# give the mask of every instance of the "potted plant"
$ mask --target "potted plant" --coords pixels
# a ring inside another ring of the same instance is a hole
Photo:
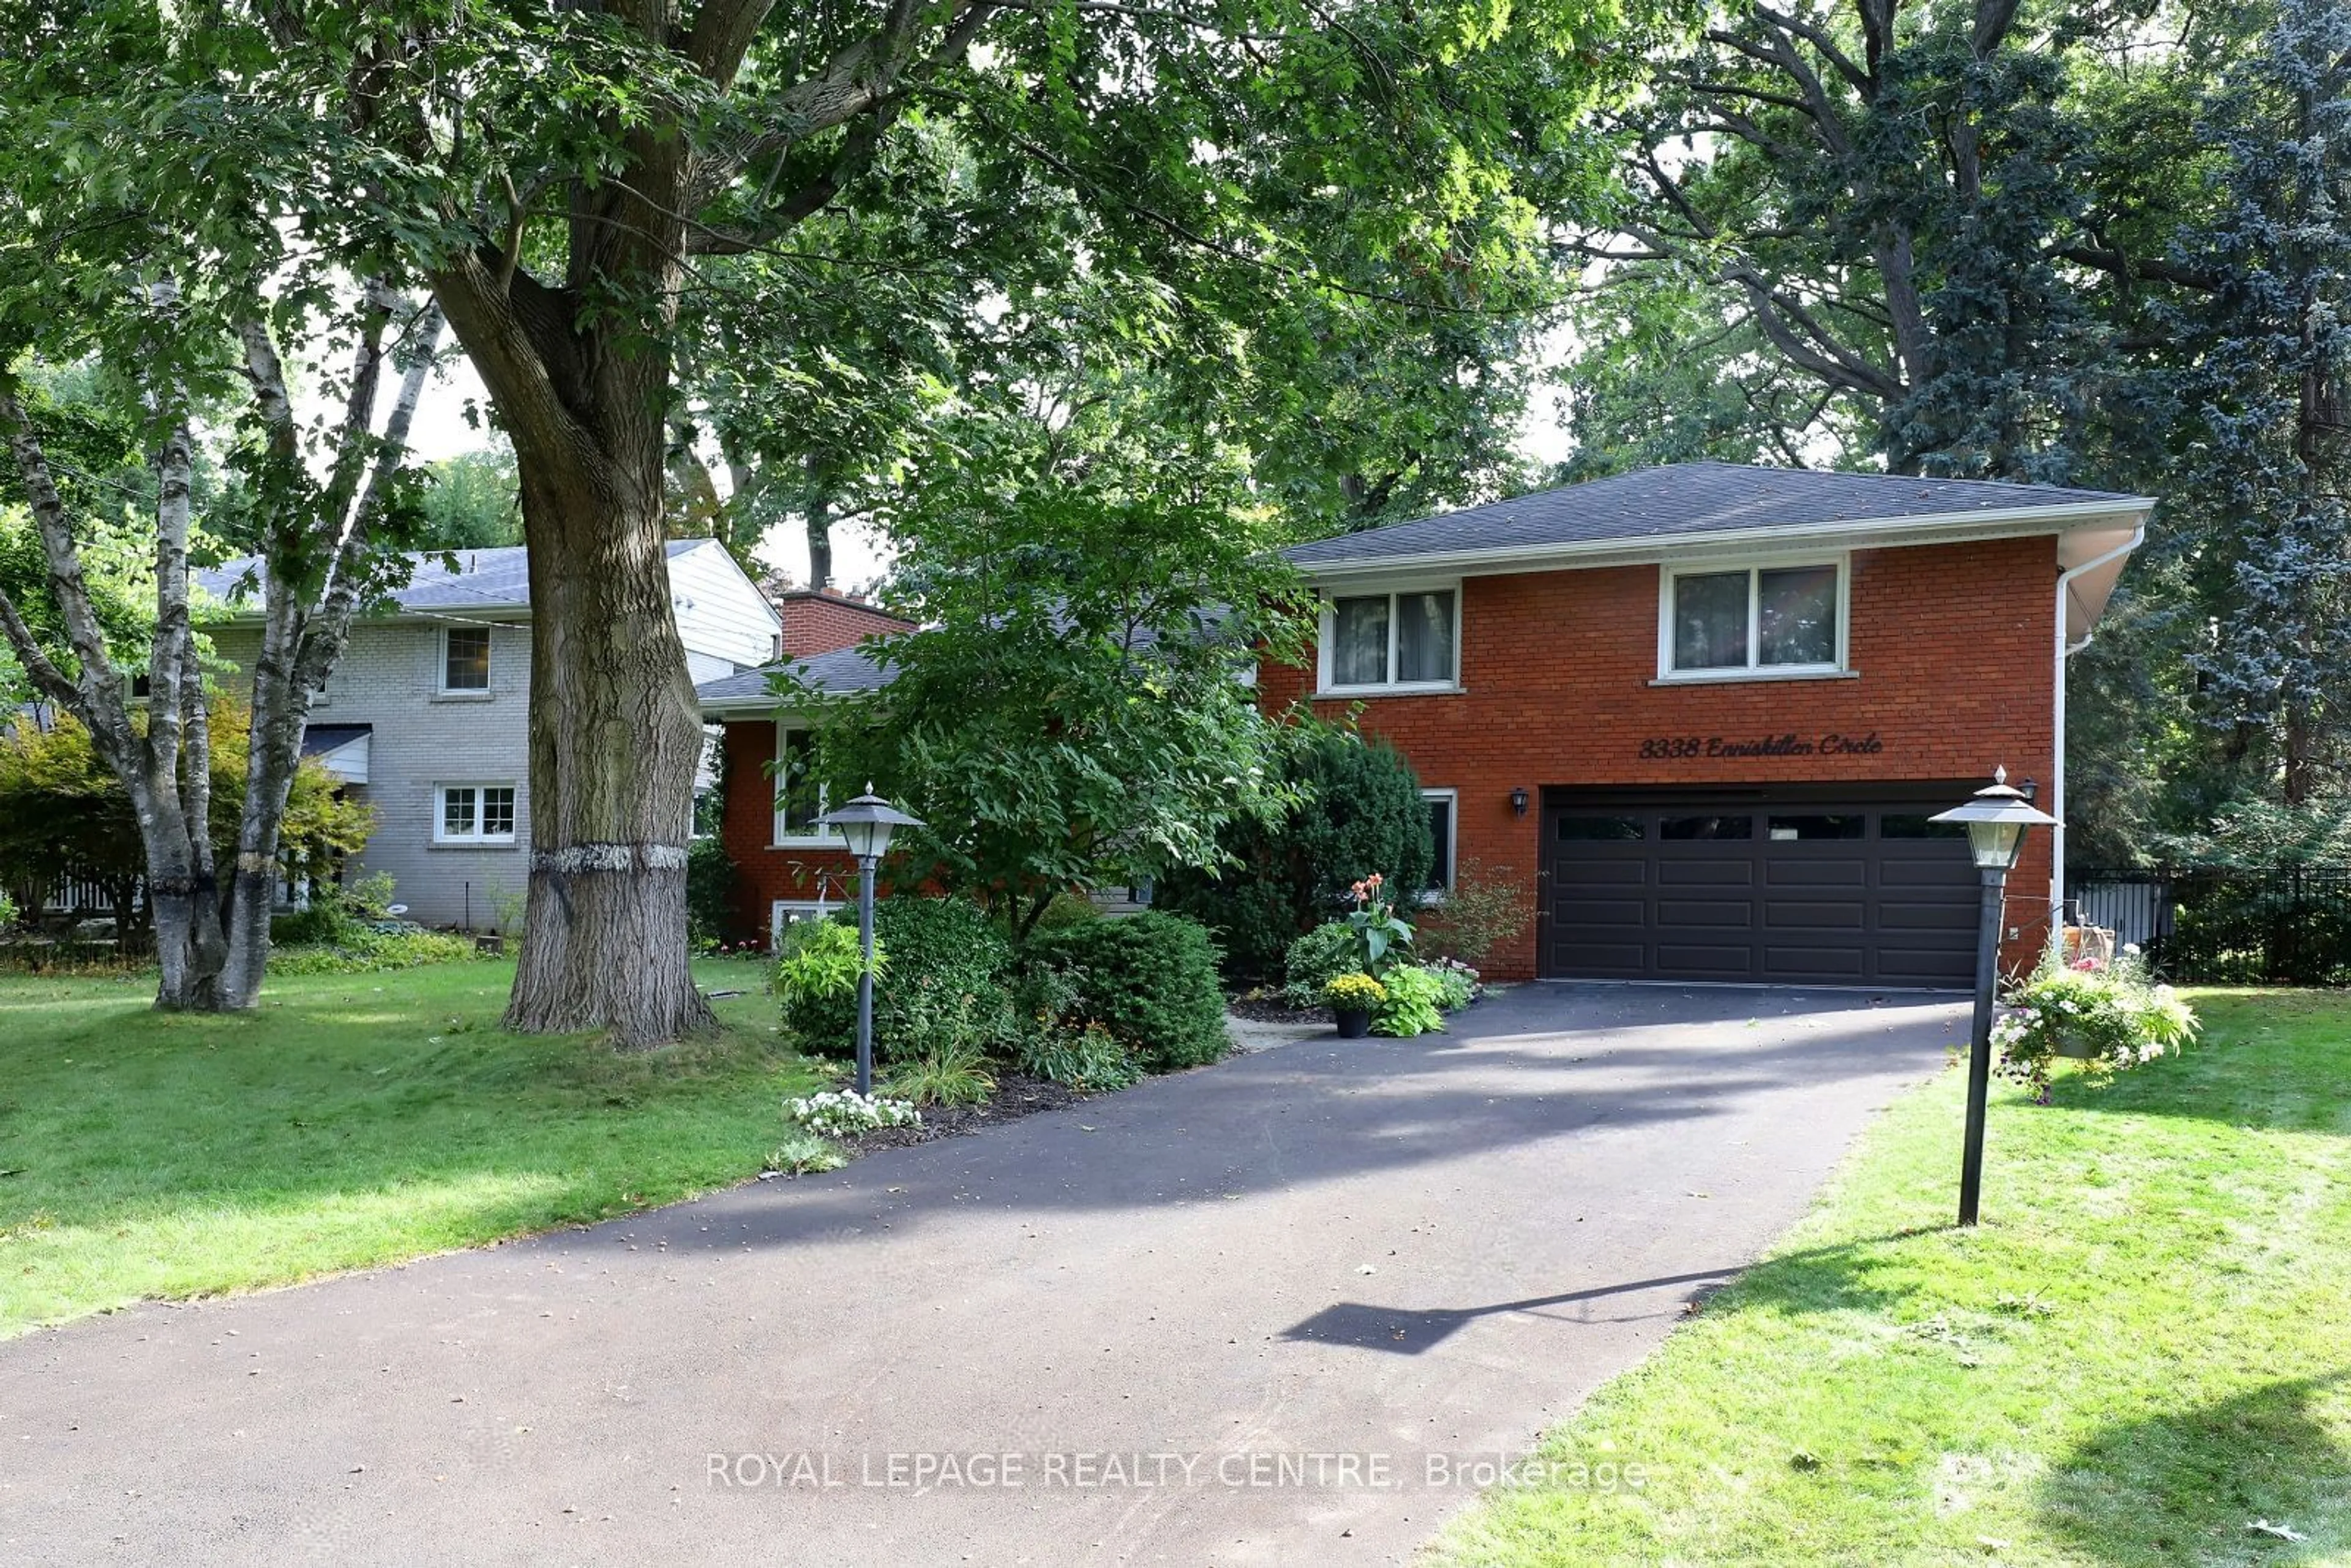
[[[1324,986],[1324,1000],[1332,1011],[1340,1039],[1359,1039],[1368,1034],[1373,1014],[1387,998],[1386,988],[1369,974],[1358,972],[1338,976]]]
[[[2051,958],[2006,998],[2008,1011],[1993,1025],[1992,1042],[2000,1053],[2000,1071],[2033,1088],[2037,1100],[2047,1101],[2052,1066],[2059,1058],[2079,1061],[2082,1071],[2099,1082],[2178,1049],[2194,1037],[2198,1025],[2194,1014],[2168,986],[2152,985],[2129,948],[2111,966],[2088,957],[2068,965]]]

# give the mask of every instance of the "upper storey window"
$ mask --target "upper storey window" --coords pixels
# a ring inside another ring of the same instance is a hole
[[[1458,588],[1449,586],[1336,597],[1325,601],[1320,664],[1323,692],[1454,689],[1458,685]]]
[[[1844,664],[1845,575],[1842,561],[1792,565],[1668,570],[1665,574],[1660,638],[1662,676],[1733,677],[1743,674],[1786,675],[1840,673]]]
[[[445,693],[475,693],[489,691],[491,670],[491,632],[488,627],[450,626],[443,632],[442,691]]]

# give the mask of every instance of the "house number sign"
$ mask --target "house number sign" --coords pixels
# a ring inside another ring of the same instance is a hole
[[[1638,755],[1642,759],[1726,758],[1812,756],[1869,756],[1880,754],[1885,748],[1876,732],[1856,737],[1835,733],[1807,737],[1792,732],[1780,735],[1751,737],[1684,736],[1646,737],[1639,743]]]

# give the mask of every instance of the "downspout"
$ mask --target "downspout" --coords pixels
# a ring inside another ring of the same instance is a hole
[[[2061,572],[2055,592],[2054,642],[2053,800],[2048,810],[2059,821],[2051,830],[2053,861],[2049,904],[2051,940],[2062,924],[2065,892],[2066,819],[2070,811],[2066,793],[2066,661],[2090,645],[2095,633],[2087,631],[2078,643],[2068,643],[2066,636],[2067,596],[2074,580],[2085,573],[2136,551],[2144,542],[2147,525],[2143,515],[2126,543]]]

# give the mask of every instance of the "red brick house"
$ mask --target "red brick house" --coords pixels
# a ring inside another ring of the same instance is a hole
[[[1646,470],[1304,546],[1289,552],[1321,598],[1322,628],[1313,668],[1261,672],[1269,708],[1303,698],[1329,717],[1359,706],[1363,731],[1389,739],[1412,761],[1428,795],[1442,883],[1468,860],[1523,881],[1537,919],[1513,948],[1489,962],[1496,976],[1938,986],[1971,984],[1978,885],[1963,841],[1924,819],[1962,800],[2000,764],[2062,818],[2063,661],[2089,636],[2154,504],[2141,497],[2048,487],[1695,464]],[[2062,836],[2034,834],[2010,884],[2008,962],[2036,954],[2059,889]]]
[[[1488,961],[1493,976],[1964,988],[1972,982],[1978,884],[1961,837],[1925,821],[1976,789],[1999,765],[2062,817],[2063,660],[2087,639],[2145,526],[2147,498],[2049,487],[1696,464],[1646,470],[1299,547],[1289,553],[1322,601],[1321,633],[1312,668],[1259,672],[1269,712],[1300,700],[1391,741],[1412,761],[1428,797],[1441,893],[1468,862],[1521,883],[1536,919],[1515,946]],[[852,884],[850,862],[810,824],[821,803],[799,790],[778,804],[768,768],[805,746],[805,730],[778,723],[763,672],[699,687],[705,716],[726,727],[725,841],[739,870],[744,925],[761,930],[840,904]],[[785,651],[835,690],[877,690],[887,675],[848,643],[899,625],[865,606],[783,603]],[[2063,831],[2034,835],[2010,884],[2009,963],[2031,961],[2058,896]]]
[[[737,915],[741,929],[774,935],[783,923],[823,914],[854,894],[855,864],[832,836],[812,823],[823,804],[811,791],[794,789],[778,800],[774,764],[789,771],[795,757],[805,756],[807,727],[779,723],[766,668],[701,684],[697,690],[705,719],[721,727],[722,808],[718,835],[737,872]],[[861,641],[907,630],[908,624],[864,602],[828,591],[799,590],[770,594],[781,619],[780,653],[827,688],[847,691],[875,690],[886,683],[886,674],[857,650]]]

